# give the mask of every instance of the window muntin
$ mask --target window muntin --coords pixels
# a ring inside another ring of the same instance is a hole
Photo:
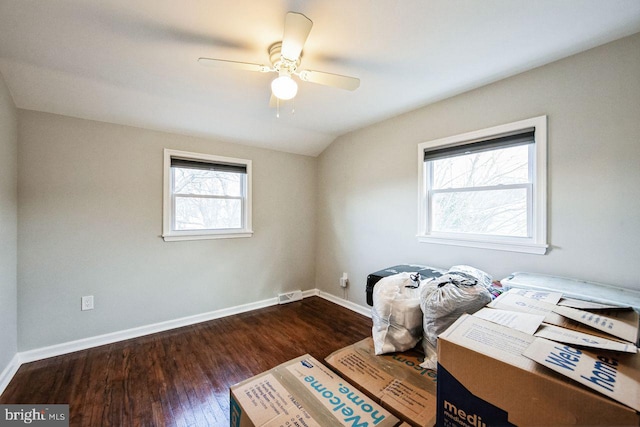
[[[418,237],[421,242],[434,243],[544,254],[546,250],[546,115],[492,128],[427,142],[420,144],[418,152],[420,160],[419,226]]]
[[[167,240],[177,240],[234,237],[249,237],[251,233],[251,200],[250,196],[251,164],[249,160],[165,150],[165,213],[163,237]]]

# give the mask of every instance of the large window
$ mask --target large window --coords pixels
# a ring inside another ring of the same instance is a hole
[[[165,149],[164,215],[163,236],[165,240],[184,240],[241,237],[250,237],[252,233],[251,226],[251,161],[247,160],[178,151]]]
[[[420,165],[419,240],[424,242],[466,246],[542,254],[546,251],[546,116],[470,133],[423,143],[419,147]]]

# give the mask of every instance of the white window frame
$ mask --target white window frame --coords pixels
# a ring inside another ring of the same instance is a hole
[[[251,160],[226,157],[168,149],[164,149],[163,203],[163,232],[162,236],[165,241],[176,241],[251,237],[253,233],[252,226],[252,164]],[[246,167],[246,175],[243,201],[242,218],[243,227],[238,229],[177,230],[173,229],[175,210],[175,202],[172,191],[171,158],[177,158],[202,162],[242,165]]]
[[[547,115],[511,123],[421,143],[418,147],[419,188],[418,205],[418,232],[417,237],[420,242],[509,251],[542,255],[546,253],[548,247],[547,240]],[[429,223],[430,213],[430,201],[428,195],[429,179],[428,168],[424,160],[425,150],[459,146],[508,135],[511,135],[534,128],[534,143],[529,150],[533,156],[529,164],[533,185],[531,189],[533,193],[528,208],[528,214],[531,219],[529,237],[490,236],[478,234],[431,232]]]

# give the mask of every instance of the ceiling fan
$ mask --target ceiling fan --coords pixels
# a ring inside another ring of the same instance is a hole
[[[299,80],[353,91],[359,87],[360,83],[359,78],[311,70],[299,70],[303,47],[311,30],[313,22],[303,14],[292,12],[288,12],[285,19],[284,31],[282,40],[271,45],[268,50],[271,66],[253,63],[240,62],[202,57],[198,59],[199,63],[206,66],[269,73],[278,73],[278,77],[271,82],[272,95],[270,105],[274,105],[276,101],[293,99],[297,93],[297,84],[291,76],[297,76]]]

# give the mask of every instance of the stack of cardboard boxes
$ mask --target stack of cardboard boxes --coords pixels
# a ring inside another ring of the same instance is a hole
[[[460,317],[438,340],[438,373],[419,367],[424,355],[416,351],[375,356],[371,337],[331,354],[325,360],[335,373],[307,354],[231,388],[232,426],[347,426],[356,427],[409,425],[424,427],[437,426],[548,425],[640,425],[640,356],[637,352],[639,315],[636,311],[565,298],[559,293],[511,289],[478,312]]]
[[[472,315],[463,315],[438,339],[438,426],[538,425],[640,425],[640,358],[637,352],[638,332],[638,312],[562,298],[562,294],[512,289],[495,300],[486,308]],[[590,310],[577,309],[571,305]]]

